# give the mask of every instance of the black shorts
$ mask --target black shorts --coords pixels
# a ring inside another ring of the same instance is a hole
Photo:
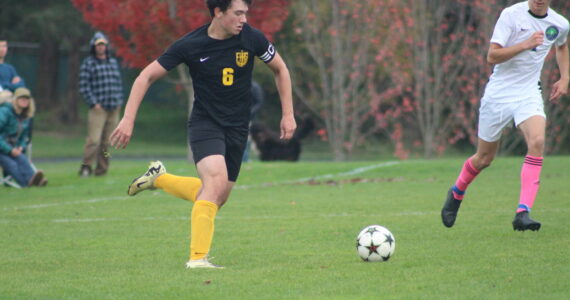
[[[193,155],[193,159],[196,165],[202,159],[211,155],[224,155],[229,181],[235,182],[238,177],[248,137],[248,126],[236,127],[223,127],[207,116],[193,113],[188,123],[189,142]]]

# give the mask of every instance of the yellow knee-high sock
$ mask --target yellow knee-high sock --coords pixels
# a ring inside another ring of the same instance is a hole
[[[214,233],[214,220],[219,207],[215,204],[205,200],[196,201],[192,210],[191,219],[191,231],[190,254],[190,259],[192,260],[204,258],[209,252]]]
[[[154,187],[159,188],[172,195],[179,198],[189,201],[196,202],[197,195],[203,185],[200,179],[195,177],[188,177],[176,176],[171,174],[165,173],[157,178],[154,183]]]

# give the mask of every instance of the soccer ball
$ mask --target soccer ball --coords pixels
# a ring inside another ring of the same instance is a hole
[[[364,261],[371,262],[380,262],[387,261],[394,254],[395,246],[395,239],[392,233],[384,227],[379,225],[370,225],[361,230],[356,239],[356,247],[358,254]]]

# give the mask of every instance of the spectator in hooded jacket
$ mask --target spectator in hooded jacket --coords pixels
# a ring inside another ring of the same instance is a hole
[[[36,186],[44,186],[48,183],[42,171],[36,171],[32,166],[30,161],[25,152],[29,143],[29,139],[30,121],[34,114],[35,108],[35,104],[33,99],[29,90],[25,88],[17,88],[14,94],[13,100],[0,105],[0,165],[6,174],[12,176],[21,187]]]
[[[109,144],[109,137],[112,131],[118,124],[121,107],[123,103],[123,87],[118,60],[110,56],[109,49],[109,41],[103,33],[97,32],[90,41],[91,55],[84,59],[80,68],[79,81],[79,88],[81,94],[89,106],[87,138],[85,144],[83,161],[79,171],[80,177],[87,177],[93,174],[97,176],[106,174],[109,167],[109,158],[107,151]],[[91,169],[95,163],[95,170]]]

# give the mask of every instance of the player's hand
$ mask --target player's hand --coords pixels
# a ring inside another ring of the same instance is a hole
[[[525,44],[525,49],[529,50],[534,49],[544,43],[544,39],[545,35],[543,31],[538,31],[534,33],[533,33],[531,37],[524,42]]]
[[[288,115],[290,116],[283,116],[281,120],[280,127],[280,133],[281,131],[280,137],[281,139],[288,140],[292,138],[295,130],[297,126],[293,115]]]
[[[567,79],[561,79],[555,83],[554,84],[552,88],[549,100],[552,101],[558,100],[561,96],[567,95],[568,91],[569,80]]]
[[[21,80],[22,79],[18,76],[17,76],[13,78],[11,83],[14,84],[18,84]]]
[[[116,149],[123,149],[127,146],[130,141],[132,134],[134,125],[134,121],[128,120],[123,117],[119,123],[116,129],[112,133],[109,139],[110,145]]]

